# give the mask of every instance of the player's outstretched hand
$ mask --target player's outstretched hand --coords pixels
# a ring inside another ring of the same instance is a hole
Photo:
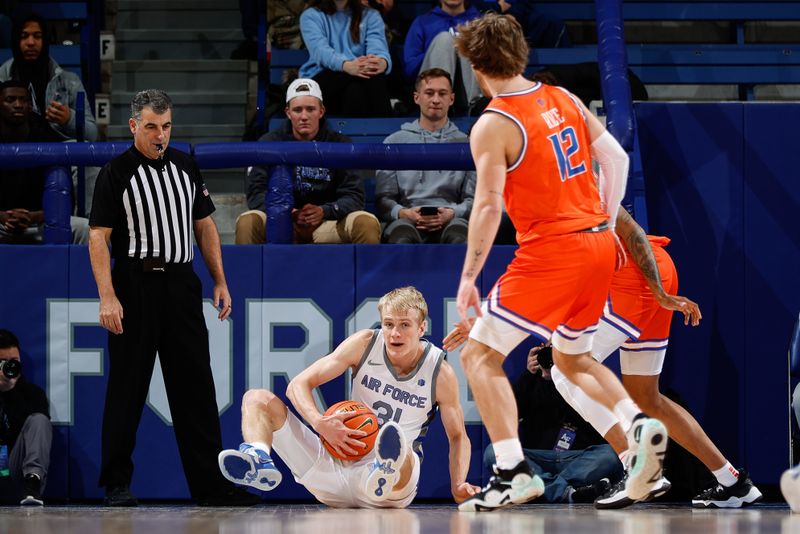
[[[447,351],[450,352],[457,349],[467,341],[469,335],[469,331],[477,318],[473,316],[466,319],[470,328],[465,330],[461,323],[454,323],[454,329],[449,332],[442,341],[442,348]]]
[[[684,314],[684,324],[687,325],[691,323],[692,326],[697,326],[702,318],[702,315],[698,305],[689,299],[681,296],[665,294],[657,299],[659,305],[667,309],[680,312]]]
[[[481,491],[480,487],[473,485],[467,482],[462,482],[452,489],[453,497],[456,503],[460,503],[464,501],[470,497]]]
[[[627,255],[618,235],[614,232],[611,233],[614,239],[615,246],[616,258],[615,271],[618,271],[622,268],[627,265]]]

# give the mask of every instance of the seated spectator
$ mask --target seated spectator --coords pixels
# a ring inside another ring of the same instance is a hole
[[[294,208],[292,212],[295,243],[370,243],[375,244],[380,242],[380,224],[374,215],[364,211],[364,189],[359,176],[347,170],[294,166]],[[268,133],[261,137],[260,141],[313,141],[350,143],[350,139],[346,136],[330,130],[324,120],[325,111],[321,89],[315,81],[308,79],[297,79],[288,88],[286,99],[286,114],[288,119],[281,130]],[[237,217],[235,239],[236,244],[257,244],[266,242],[266,213],[265,200],[269,171],[266,167],[254,166],[247,176],[247,194],[248,206],[251,210]]]
[[[376,177],[376,205],[380,219],[387,224],[384,234],[384,240],[389,243],[465,243],[467,235],[468,221],[471,210],[475,191],[476,175],[474,171],[433,170],[378,170]],[[468,143],[468,137],[448,120],[448,112],[454,101],[450,75],[444,70],[435,68],[421,72],[417,79],[414,94],[414,101],[420,108],[420,119],[402,125],[400,130],[388,136],[383,143],[448,143],[457,142]]]
[[[82,92],[86,95],[86,91],[79,77],[73,73],[63,69],[49,56],[46,26],[42,17],[32,13],[14,25],[12,45],[13,57],[0,66],[0,81],[15,80],[24,82],[28,88],[32,99],[33,111],[46,118],[55,131],[59,133],[63,139],[77,139],[76,112],[77,93]],[[97,128],[88,99],[84,95],[84,135],[86,140],[93,141],[97,140]]]
[[[268,38],[273,47],[285,49],[298,49],[303,48],[303,42],[300,30],[299,19],[307,4],[306,0],[267,0],[267,24]],[[247,2],[251,2],[253,0],[240,0],[240,6]],[[243,30],[246,34],[245,23],[243,18]]]
[[[520,420],[519,434],[526,460],[535,473],[541,477],[545,484],[545,491],[541,499],[548,503],[569,502],[591,503],[623,475],[622,465],[611,446],[577,413],[563,400],[553,384],[550,371],[553,365],[551,347],[540,346],[529,350],[527,368],[513,387]],[[484,464],[490,468],[495,462],[494,453],[490,445],[485,451]]]
[[[535,7],[535,0],[498,0],[497,3],[501,13],[511,15],[520,23],[527,41],[531,47],[547,48],[568,47],[572,45],[569,34],[563,20],[538,12]]]
[[[454,87],[458,97],[460,107],[464,107],[482,94],[472,69],[468,61],[457,54],[454,47],[454,40],[458,26],[481,16],[478,10],[475,6],[466,7],[466,0],[440,0],[440,4],[431,11],[414,19],[406,37],[404,48],[404,71],[406,78],[413,79],[422,71],[434,68],[441,68],[448,72],[455,82]]]
[[[363,6],[360,0],[311,0],[308,7],[300,17],[300,29],[310,56],[299,72],[300,78],[312,78],[318,82],[327,98],[329,113],[333,115],[353,117],[370,117],[389,116],[391,112],[386,74],[391,70],[391,61],[382,18],[376,10]]]
[[[43,198],[45,179],[45,167],[17,169],[1,169],[0,174],[0,243],[11,244],[34,244],[42,242],[44,230]],[[31,98],[25,82],[11,80],[0,83],[0,143],[59,142],[63,140],[41,117],[31,112]],[[86,244],[88,240],[88,220],[84,218],[71,217],[72,239],[73,244]]]
[[[0,472],[6,471],[17,484],[22,484],[21,505],[43,505],[41,494],[45,488],[50,460],[50,453],[52,438],[52,428],[49,416],[49,402],[43,390],[37,386],[26,381],[23,375],[20,359],[20,345],[16,336],[8,330],[0,329],[0,403],[0,448],[6,449],[1,456],[5,456],[8,464],[0,466]]]

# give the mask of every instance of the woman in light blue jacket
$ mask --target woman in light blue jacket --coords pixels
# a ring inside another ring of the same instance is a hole
[[[391,70],[391,61],[382,18],[376,10],[362,6],[361,0],[310,0],[309,6],[300,17],[300,29],[310,56],[309,60],[301,66],[299,74],[301,78],[312,78],[320,84],[324,96],[327,113],[331,115],[353,117],[375,117],[391,115],[386,74]]]

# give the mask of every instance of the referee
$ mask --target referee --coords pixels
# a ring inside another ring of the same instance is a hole
[[[214,282],[213,301],[220,308],[219,319],[224,320],[231,314],[231,300],[223,269],[219,236],[211,215],[215,208],[192,157],[169,147],[172,102],[162,90],[145,90],[134,95],[129,124],[135,142],[131,148],[108,163],[101,171],[96,182],[90,221],[90,259],[100,298],[100,324],[109,331],[110,367],[103,420],[100,486],[105,488],[106,506],[137,506],[137,500],[129,491],[133,470],[132,456],[136,435],[158,351],[181,458],[191,495],[201,505],[250,505],[261,500],[236,488],[223,479],[217,466],[217,453],[223,448],[211,368],[207,331],[202,310],[201,283],[192,268],[193,250],[192,231]],[[115,259],[112,271],[110,264],[111,255]]]

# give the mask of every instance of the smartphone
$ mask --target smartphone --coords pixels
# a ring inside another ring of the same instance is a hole
[[[424,216],[430,216],[437,215],[438,213],[438,207],[436,206],[423,206],[421,207],[420,208],[420,214]]]

